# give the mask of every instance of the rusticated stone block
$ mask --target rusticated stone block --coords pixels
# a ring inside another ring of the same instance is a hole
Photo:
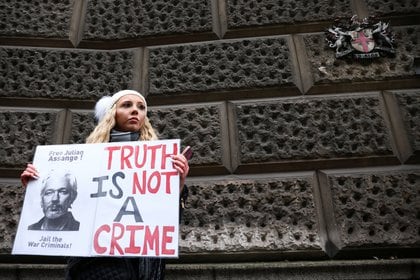
[[[192,165],[217,166],[226,166],[227,158],[227,141],[225,108],[222,104],[214,103],[201,105],[187,105],[180,107],[167,106],[159,107],[152,107],[148,112],[151,124],[155,129],[160,139],[181,139],[181,144],[183,147],[188,145],[192,147],[193,153],[193,157],[190,161]]]
[[[9,254],[11,251],[18,224],[23,203],[25,189],[19,185],[17,181],[13,183],[7,182],[0,182],[0,253],[5,253]]]
[[[231,41],[149,48],[149,93],[153,95],[162,94],[209,91],[227,89],[240,89],[256,87],[296,86],[294,69],[289,48],[289,37],[277,37],[250,39],[245,39],[238,41]]]
[[[324,34],[320,34],[300,35],[303,40],[308,60],[305,64],[308,64],[310,73],[302,73],[308,76],[302,80],[312,80],[312,82],[307,84],[306,89],[308,89],[313,85],[375,81],[385,81],[391,79],[408,79],[406,78],[416,79],[416,74],[414,66],[414,58],[420,54],[420,48],[418,40],[420,33],[420,26],[405,26],[392,28],[395,34],[395,38],[402,38],[397,41],[396,57],[392,58],[377,58],[374,63],[365,64],[352,59],[339,59],[335,57],[335,51],[327,46]]]
[[[50,37],[65,38],[69,36],[70,23],[72,11],[73,0],[65,0],[61,1],[57,0],[52,1],[32,0],[10,0],[8,1],[0,1],[0,35],[5,36]]]
[[[63,141],[73,144],[84,144],[87,138],[94,129],[96,124],[93,111],[81,111],[75,110],[71,112],[71,130],[68,137]]]
[[[420,90],[413,91],[407,91],[395,93],[396,99],[397,97],[399,107],[402,114],[402,118],[406,128],[409,141],[412,147],[415,152],[420,154]]]
[[[212,24],[211,1],[201,0],[202,1],[192,0],[162,1],[148,0],[143,1],[127,0],[118,1],[110,0],[93,0],[88,2],[84,36],[84,39],[121,39],[151,36],[197,32],[205,32],[212,31]]]
[[[17,167],[22,168],[27,162],[31,162],[37,145],[43,145],[54,144],[60,140],[60,132],[56,129],[63,126],[63,112],[56,110],[43,111],[39,110],[29,112],[0,108],[0,137],[0,155],[2,167]]]
[[[317,251],[320,255],[324,254],[321,247],[319,221],[315,205],[314,184],[314,175],[309,173],[284,177],[272,174],[270,177],[225,179],[220,181],[198,180],[188,182],[189,195],[181,228],[180,248],[183,253],[256,252],[267,254],[274,252],[300,251],[310,255],[309,251]]]
[[[237,138],[230,140],[237,149],[235,152],[234,165],[283,162],[287,168],[293,161],[338,159],[353,158],[352,164],[356,164],[354,158],[365,157],[367,162],[369,157],[388,157],[393,155],[390,134],[383,117],[384,113],[377,93],[365,93],[361,94],[321,97],[289,98],[255,102],[232,102],[232,126],[237,128],[231,133]],[[310,168],[315,168],[315,163],[311,161]],[[304,163],[300,168],[308,167],[308,163]]]
[[[385,15],[403,15],[420,13],[420,4],[418,1],[402,0],[396,0],[388,2],[376,0],[365,0],[370,15],[382,16]]]
[[[11,97],[26,97],[35,98],[39,97],[53,99],[61,98],[66,99],[72,99],[95,100],[102,96],[107,95],[123,88],[127,88],[132,83],[134,62],[134,51],[130,50],[118,51],[99,51],[61,50],[25,48],[13,48],[5,47],[0,49],[0,76],[4,77],[0,81],[0,96]]]
[[[338,250],[344,250],[354,248],[409,247],[409,248],[420,247],[420,166],[412,169],[395,169],[360,171],[347,171],[343,172],[337,171],[326,171],[320,175],[320,187],[323,198],[328,229],[331,240]]]
[[[330,20],[336,17],[351,17],[353,14],[349,1],[343,0],[333,2],[324,0],[322,1],[300,1],[288,0],[279,2],[273,0],[263,1],[253,0],[249,1],[243,0],[227,0],[226,6],[227,14],[227,20],[228,28],[234,28],[264,25],[301,23],[307,21],[321,21]]]
[[[395,141],[395,149],[401,162],[406,164],[419,163],[420,161],[420,151],[419,147],[420,132],[418,131],[419,127],[420,119],[419,113],[420,109],[420,91],[417,89],[413,89],[409,90],[385,91],[383,94],[384,102],[387,108],[388,115],[389,117],[391,130]]]

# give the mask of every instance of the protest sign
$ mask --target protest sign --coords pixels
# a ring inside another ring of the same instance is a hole
[[[40,178],[30,181],[27,187],[23,206],[12,254],[78,256],[128,256],[157,257],[178,257],[179,205],[179,175],[173,166],[170,155],[179,154],[180,140],[160,140],[153,141],[119,142],[110,143],[38,146],[36,150],[33,163],[40,173]]]

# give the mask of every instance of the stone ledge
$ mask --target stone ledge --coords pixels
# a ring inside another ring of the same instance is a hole
[[[166,277],[169,280],[174,279],[210,279],[214,280],[231,279],[367,279],[419,279],[420,275],[420,259],[417,258],[413,259],[377,260],[338,260],[331,261],[277,262],[246,263],[206,264],[167,264]],[[65,265],[39,264],[0,264],[0,273],[3,279],[11,280],[30,279],[36,278],[40,280],[45,279],[63,279]]]
[[[420,259],[404,259],[402,260],[374,260],[340,261],[308,262],[285,262],[263,263],[246,263],[224,264],[180,265],[174,266],[168,265],[167,270],[168,279],[255,279],[418,279],[420,271]]]

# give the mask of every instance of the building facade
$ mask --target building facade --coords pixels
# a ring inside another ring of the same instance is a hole
[[[194,152],[188,184],[190,193],[180,231],[180,258],[169,262],[167,273],[169,279],[420,279],[420,4],[416,1],[342,0],[338,1],[204,0],[153,1],[148,0],[11,0],[0,3],[0,229],[0,279],[26,279],[47,274],[62,279],[64,258],[10,255],[25,191],[20,184],[19,175],[32,158],[37,145],[82,143],[94,127],[93,108],[97,98],[128,88],[135,89],[145,94],[149,107],[149,118],[161,139],[180,138],[183,144],[192,146]],[[326,41],[337,26],[348,35],[353,31],[360,36],[365,28],[392,40],[393,53],[380,52],[378,57],[366,53],[381,44],[370,37],[361,42],[340,40]],[[377,30],[363,22],[365,18],[374,23],[390,24],[387,29]],[[337,52],[348,50],[350,55],[338,57]]]

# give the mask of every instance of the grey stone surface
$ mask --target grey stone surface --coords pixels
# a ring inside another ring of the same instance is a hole
[[[402,118],[409,137],[409,141],[412,147],[415,152],[420,153],[420,90],[413,91],[406,91],[395,93],[399,104],[402,115]]]
[[[326,208],[326,215],[331,239],[338,249],[345,250],[352,248],[408,247],[413,248],[420,247],[420,240],[419,236],[420,222],[419,216],[420,210],[420,167],[415,167],[411,169],[400,169],[359,171],[347,172],[325,172],[321,181],[321,190]]]
[[[25,190],[17,181],[13,182],[0,181],[0,254],[9,254],[13,246],[14,239],[16,232],[23,203],[23,201]]]
[[[155,129],[160,139],[181,139],[181,145],[184,147],[190,145],[193,150],[193,157],[190,162],[191,165],[223,165],[225,161],[225,156],[224,152],[228,143],[223,141],[227,136],[224,132],[223,126],[227,123],[223,123],[225,107],[220,104],[212,103],[210,104],[203,104],[177,107],[171,106],[153,107],[149,109],[149,118],[152,125]]]
[[[0,97],[17,97],[59,99],[77,99],[82,100],[97,99],[101,96],[111,94],[122,88],[128,88],[133,79],[134,51],[130,50],[112,51],[91,51],[48,49],[26,48],[0,47],[0,74],[3,78],[0,82]]]
[[[296,86],[293,65],[289,48],[289,37],[276,37],[238,40],[162,47],[149,48],[149,75],[148,79],[149,93],[151,95],[210,91],[228,89],[241,89],[257,87],[263,87]]]
[[[2,280],[28,280],[32,279],[45,280],[55,280],[64,279],[65,271],[65,267],[62,265],[57,265],[35,264],[10,264],[6,265],[0,265],[0,274]]]
[[[305,175],[286,176],[274,175],[267,177],[244,179],[246,178],[224,179],[219,181],[197,180],[188,183],[190,193],[185,211],[180,234],[180,249],[182,253],[212,253],[223,252],[227,253],[238,252],[245,253],[262,251],[266,254],[273,252],[283,253],[288,251],[313,250],[323,254],[319,234],[319,222],[315,208],[314,187],[314,177],[310,173]]]
[[[237,0],[181,1],[121,0],[4,0],[0,5],[0,212],[0,279],[63,279],[63,266],[35,265],[19,265],[18,262],[49,263],[64,263],[65,258],[34,256],[11,256],[10,251],[23,193],[18,177],[26,162],[32,160],[35,145],[83,142],[94,126],[92,115],[94,100],[125,88],[137,88],[148,97],[151,120],[161,138],[181,138],[183,144],[193,145],[194,155],[187,184],[191,192],[180,231],[181,258],[169,261],[167,279],[419,279],[419,169],[419,80],[420,34],[418,1],[403,0],[387,1],[364,0],[312,1]],[[389,20],[396,39],[396,58],[382,58],[366,62],[335,59],[335,52],[326,45],[323,29],[338,17],[350,18],[353,14],[380,15],[383,20]],[[357,261],[337,261],[339,257]]]
[[[235,28],[266,25],[281,24],[291,24],[301,22],[309,22],[327,20],[337,17],[350,17],[354,14],[350,6],[350,1],[345,0],[333,1],[333,2],[324,0],[320,1],[300,1],[288,0],[279,2],[272,0],[267,1],[249,0],[226,0],[227,22],[228,28]]]
[[[391,79],[399,79],[416,78],[414,63],[414,59],[419,56],[420,50],[418,39],[420,35],[420,28],[417,26],[406,26],[402,27],[394,27],[393,30],[397,39],[396,58],[379,58],[368,64],[361,63],[353,59],[349,60],[335,58],[335,51],[327,46],[324,35],[315,33],[302,35],[306,49],[311,78],[315,85],[323,84],[346,83],[377,81],[385,81]]]
[[[377,156],[388,156],[393,154],[389,131],[383,118],[384,114],[377,93],[358,95],[343,95],[326,97],[306,98],[288,98],[254,102],[241,102],[233,103],[233,126],[237,129],[237,138],[231,141],[237,145],[238,164],[297,161],[302,160],[366,157]]]
[[[142,1],[130,0],[115,1],[113,0],[92,0],[88,2],[84,34],[82,39],[124,39],[149,36],[170,35],[194,32],[207,32],[212,30],[211,1],[201,0],[162,1],[146,0]]]
[[[59,139],[59,132],[56,128],[62,124],[61,120],[63,113],[58,110],[45,110],[23,111],[16,109],[0,108],[0,149],[1,167],[17,167],[21,169],[25,167],[27,162],[31,162],[37,145],[42,145],[55,144]]]
[[[71,127],[68,139],[65,139],[64,141],[71,144],[85,144],[86,139],[95,128],[95,124],[94,111],[84,111],[73,110],[71,113]]]
[[[393,279],[418,279],[420,261],[417,259],[412,260],[408,259],[402,260],[377,260],[335,261],[313,262],[308,261],[304,262],[276,262],[238,263],[211,264],[201,265],[186,265],[168,266],[168,279],[206,279],[211,280],[238,279],[269,279],[312,280],[329,280],[338,279],[347,280],[351,279],[354,280]]]
[[[39,37],[50,38],[54,37],[59,38],[67,38],[69,35],[72,7],[74,0],[54,0],[50,1],[36,0],[9,0],[0,2],[0,36]]]
[[[378,0],[365,0],[368,10],[370,15],[382,16],[386,15],[390,16],[391,15],[404,15],[420,13],[420,4],[418,1],[402,0],[396,0],[387,2]]]
[[[292,262],[267,262],[245,263],[183,264],[167,264],[165,279],[172,280],[176,280],[180,279],[187,280],[197,279],[210,280],[237,279],[272,279],[311,280],[339,279],[346,280],[401,279],[418,279],[420,270],[420,259],[403,259],[401,260],[341,260],[317,262],[310,261]],[[2,279],[7,280],[38,279],[42,280],[47,279],[63,279],[64,271],[64,265],[8,264],[0,264],[0,272]]]

